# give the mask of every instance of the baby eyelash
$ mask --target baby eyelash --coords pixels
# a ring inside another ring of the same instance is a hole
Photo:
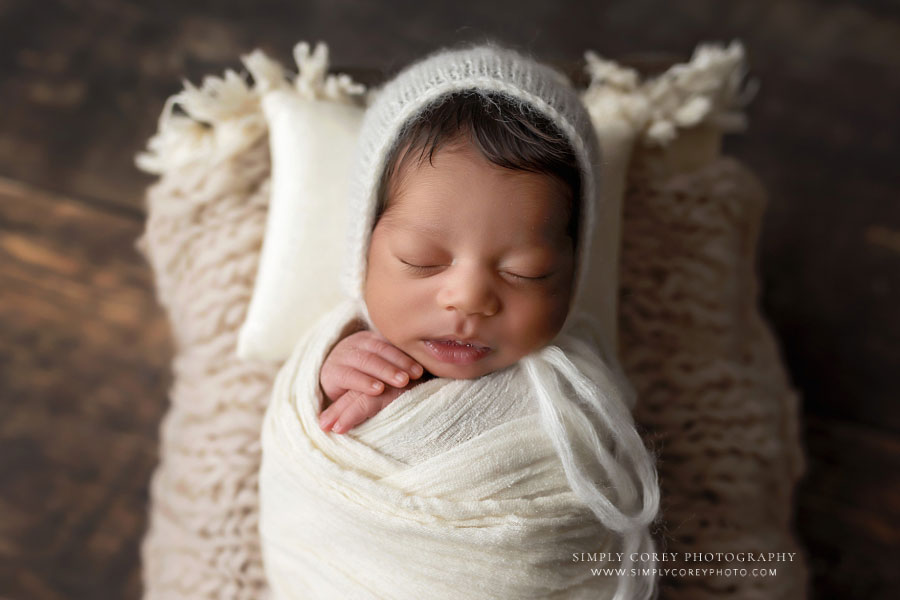
[[[439,265],[417,265],[409,263],[404,260],[400,259],[400,261],[404,266],[405,269],[416,272],[421,272],[430,270],[441,267]]]
[[[420,274],[441,268],[444,265],[418,265],[407,262],[404,260],[400,259],[400,261],[403,265],[405,270]],[[535,282],[548,279],[553,274],[550,273],[540,276],[533,277],[520,275],[512,272],[504,271],[505,274],[519,280],[529,282]]]
[[[512,276],[518,279],[530,281],[537,281],[546,279],[550,277],[550,274],[546,274],[541,276],[532,277],[524,276],[513,273],[507,272],[507,274]]]

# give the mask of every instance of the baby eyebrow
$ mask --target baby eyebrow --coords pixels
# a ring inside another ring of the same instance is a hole
[[[445,236],[447,232],[446,227],[442,226],[439,222],[412,222],[402,217],[392,213],[388,213],[382,219],[383,223],[389,230],[401,233],[411,233],[421,237],[430,238],[441,238]]]
[[[404,229],[428,238],[430,239],[447,237],[447,229],[439,223],[417,223],[408,225]]]
[[[453,245],[452,236],[448,228],[437,222],[423,220],[414,222],[396,216],[386,223],[392,232],[400,235],[400,239],[408,235],[413,246],[410,250],[414,249],[420,252],[449,252],[448,244]],[[502,261],[527,261],[536,260],[541,263],[548,262],[556,262],[555,258],[560,250],[542,236],[517,235],[507,247],[501,249]],[[548,261],[548,255],[553,258]]]
[[[425,224],[396,223],[396,228],[399,232],[412,234],[428,243],[442,243],[450,237],[448,229],[439,223]],[[506,250],[516,253],[534,251],[555,253],[557,248],[542,236],[536,237],[519,236]]]

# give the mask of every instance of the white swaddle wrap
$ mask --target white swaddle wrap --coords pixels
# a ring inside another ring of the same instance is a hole
[[[637,469],[653,469],[648,461],[630,464],[634,457],[616,456],[611,440],[622,433],[636,437],[623,395],[605,394],[596,386],[599,414],[592,416],[576,398],[555,389],[561,362],[603,367],[591,345],[566,337],[513,366],[475,380],[432,379],[405,392],[374,417],[344,435],[323,432],[317,423],[320,410],[319,370],[327,352],[359,314],[349,302],[333,310],[305,336],[279,374],[263,427],[261,531],[266,570],[274,598],[641,598],[642,579],[629,574],[618,597],[613,594],[619,582],[614,577],[593,575],[591,569],[621,565],[572,560],[583,553],[653,552],[647,529],[634,529],[625,541],[601,521],[572,489],[554,441],[562,444],[606,511],[639,515],[645,507],[645,522],[656,514],[651,499],[644,508]],[[591,431],[599,436],[600,456],[592,453]],[[618,393],[610,372],[597,377]],[[533,388],[536,378],[549,393],[542,396]],[[557,426],[567,432],[556,440]]]
[[[605,226],[595,222],[597,196],[598,148],[589,117],[574,91],[558,73],[516,53],[489,45],[435,54],[405,70],[387,84],[364,117],[351,205],[350,262],[344,278],[349,299],[324,316],[301,340],[279,374],[263,426],[260,483],[260,534],[267,577],[275,599],[390,598],[579,598],[627,600],[650,598],[655,590],[654,559],[649,526],[658,513],[659,493],[653,462],[636,431],[630,413],[635,397],[618,366],[610,321],[581,305],[595,300],[616,264],[609,256],[591,257],[592,241]],[[322,402],[318,371],[332,346],[360,321],[373,328],[363,298],[367,250],[374,219],[375,189],[389,151],[403,124],[441,95],[462,90],[499,92],[529,104],[550,118],[573,145],[581,168],[582,193],[574,294],[565,325],[553,342],[510,367],[473,380],[432,379],[405,392],[367,422],[342,435],[321,431],[318,420]],[[624,576],[596,575],[591,568],[624,567]]]

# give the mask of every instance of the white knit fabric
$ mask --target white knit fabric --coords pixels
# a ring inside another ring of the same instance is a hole
[[[354,179],[351,186],[349,260],[345,283],[350,299],[334,311],[300,344],[279,375],[262,434],[263,467],[260,473],[261,538],[266,572],[276,598],[384,597],[418,598],[429,581],[429,598],[648,598],[654,593],[655,577],[631,574],[632,554],[654,551],[648,528],[658,511],[659,493],[653,463],[634,427],[630,412],[635,399],[597,318],[582,310],[580,299],[591,275],[598,148],[590,118],[574,90],[560,74],[512,51],[489,45],[436,53],[403,71],[383,88],[364,117]],[[416,433],[444,432],[436,454],[417,466],[388,456],[386,439],[367,435],[373,428],[395,432],[407,426],[401,409],[386,409],[348,436],[320,432],[315,418],[322,404],[317,372],[329,348],[355,318],[369,319],[362,297],[368,245],[375,212],[376,188],[387,154],[405,122],[443,95],[463,90],[504,94],[543,113],[557,125],[576,151],[583,177],[581,228],[575,291],[566,324],[554,341],[502,372],[478,380],[420,386],[398,398],[399,407],[421,402],[435,413]],[[479,413],[453,411],[454,401],[463,397],[474,405],[494,401],[498,394],[510,401],[534,404],[528,427],[516,420],[500,424],[480,421]],[[571,567],[571,552],[595,552],[622,551],[627,574],[614,583],[591,577],[589,567]],[[537,463],[569,487],[562,497],[558,485],[546,489],[533,471]],[[486,484],[520,480],[530,482],[512,489],[481,489]],[[446,433],[462,429],[474,436],[465,441]],[[652,570],[653,560],[640,564]]]

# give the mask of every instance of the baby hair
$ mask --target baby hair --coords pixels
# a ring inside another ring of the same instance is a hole
[[[449,93],[437,100],[404,126],[390,152],[379,183],[375,219],[376,223],[388,207],[388,196],[396,184],[395,177],[412,163],[419,167],[426,157],[431,165],[436,151],[468,141],[491,163],[507,169],[545,174],[556,178],[567,190],[565,208],[568,214],[567,234],[572,241],[573,249],[577,247],[578,220],[581,191],[581,178],[577,158],[566,138],[551,121],[530,107],[502,94],[471,91]]]

